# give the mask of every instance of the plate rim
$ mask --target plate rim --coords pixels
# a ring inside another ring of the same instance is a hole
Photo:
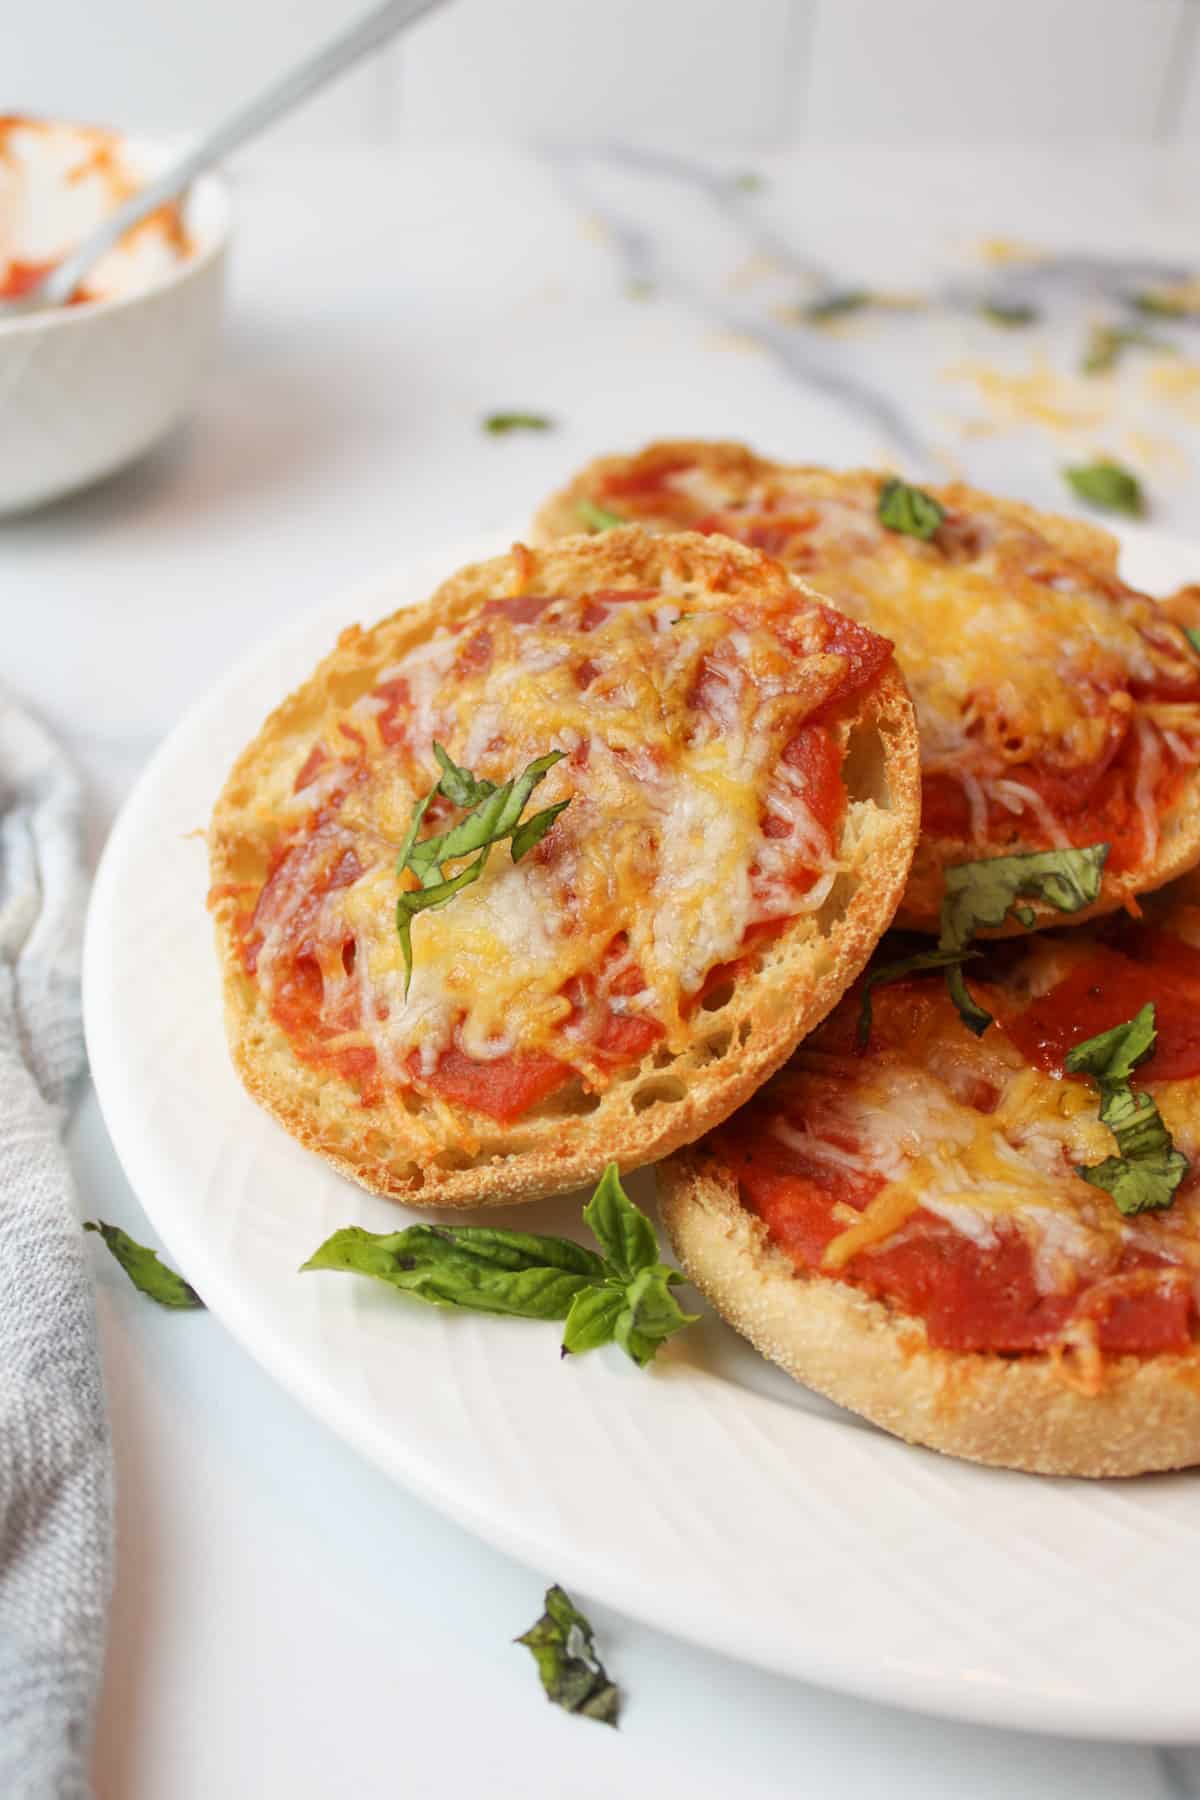
[[[117,1056],[105,1035],[105,960],[102,949],[113,924],[127,847],[136,843],[139,820],[195,721],[254,678],[259,668],[321,624],[349,623],[355,613],[380,604],[419,567],[449,569],[500,552],[504,537],[492,535],[444,553],[423,550],[316,605],[244,651],[225,674],[196,697],[159,743],[126,795],[104,845],[90,896],[85,927],[82,980],[85,1030],[93,1082],[114,1153],[154,1229],[200,1290],[210,1310],[246,1352],[320,1423],[400,1485],[474,1535],[534,1570],[544,1572],[549,1552],[523,1529],[519,1513],[492,1516],[455,1482],[405,1450],[386,1426],[375,1427],[361,1408],[345,1408],[313,1359],[296,1358],[286,1333],[255,1312],[250,1297],[226,1276],[218,1247],[181,1229],[178,1215],[161,1216],[156,1183],[132,1098],[119,1079]],[[803,1632],[786,1662],[764,1651],[755,1638],[752,1618],[716,1642],[701,1610],[689,1611],[676,1586],[664,1584],[663,1595],[625,1568],[601,1567],[597,1554],[565,1541],[553,1547],[555,1579],[660,1631],[722,1655],[826,1689],[932,1716],[1003,1728],[1126,1743],[1193,1743],[1200,1740],[1200,1707],[1177,1700],[1124,1702],[1119,1693],[1103,1696],[966,1683],[930,1692],[922,1671],[880,1659],[866,1664],[815,1646],[806,1655]],[[1141,526],[1115,532],[1125,546],[1200,564],[1200,550],[1176,535]],[[936,1454],[904,1445],[911,1455]]]

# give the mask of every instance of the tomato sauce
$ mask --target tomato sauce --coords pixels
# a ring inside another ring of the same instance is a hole
[[[24,297],[46,276],[50,274],[57,265],[55,261],[32,262],[15,259],[8,263],[0,282],[0,299],[14,299]],[[67,304],[76,305],[89,301],[92,297],[84,286],[74,291]]]

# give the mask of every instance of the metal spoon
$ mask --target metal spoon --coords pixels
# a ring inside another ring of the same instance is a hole
[[[20,296],[0,299],[0,321],[16,315],[65,305],[98,259],[108,252],[128,230],[184,191],[194,177],[262,131],[367,54],[380,47],[411,22],[440,4],[442,0],[385,0],[252,101],[244,105],[112,213],[63,260]]]

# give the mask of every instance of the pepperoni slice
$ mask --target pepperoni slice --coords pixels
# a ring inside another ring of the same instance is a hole
[[[1167,932],[1145,934],[1140,960],[1103,945],[1022,1013],[1003,1022],[1006,1033],[1034,1066],[1061,1075],[1067,1054],[1077,1044],[1132,1018],[1149,1000],[1155,1004],[1157,1036],[1154,1050],[1134,1078],[1150,1082],[1200,1077],[1200,953]]]

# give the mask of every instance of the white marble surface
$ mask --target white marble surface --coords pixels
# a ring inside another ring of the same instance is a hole
[[[888,457],[915,474],[947,467],[1044,503],[1068,504],[1058,465],[1093,447],[1142,458],[1157,521],[1200,539],[1200,420],[1145,397],[1151,357],[1131,358],[1114,392],[1087,390],[1108,415],[1055,436],[1031,428],[966,436],[952,419],[985,417],[973,388],[938,372],[977,356],[1026,370],[1034,353],[1069,369],[1085,322],[1128,285],[1186,265],[1199,238],[1194,169],[1172,153],[802,153],[754,162],[767,183],[750,193],[728,179],[742,165],[630,152],[548,156],[453,151],[254,165],[237,180],[242,218],[225,356],[193,425],[162,453],[74,502],[0,526],[4,674],[70,741],[89,781],[94,846],[152,746],[245,643],[411,551],[506,526],[579,459],[665,431],[744,435],[778,454],[840,463]],[[120,1570],[96,1763],[100,1800],[211,1800],[212,1795],[491,1795],[543,1800],[644,1789],[695,1796],[806,1794],[1133,1796],[1200,1794],[1200,1752],[1037,1740],[906,1716],[750,1672],[593,1610],[631,1702],[619,1736],[553,1714],[510,1638],[537,1613],[541,1582],[395,1491],[305,1416],[206,1317],[161,1315],[101,1265],[100,1309],[120,1471]],[[858,317],[836,336],[780,321],[821,280],[937,293],[935,309]],[[88,1095],[71,1131],[83,1206],[148,1237]],[[1049,308],[1044,331],[1003,334],[971,315],[969,296],[1015,282]],[[971,248],[984,234],[1020,237],[1053,256],[1036,270],[988,270]],[[487,438],[479,416],[501,406],[546,410],[559,428],[539,437]],[[1194,326],[1163,329],[1170,338],[1200,348]]]

